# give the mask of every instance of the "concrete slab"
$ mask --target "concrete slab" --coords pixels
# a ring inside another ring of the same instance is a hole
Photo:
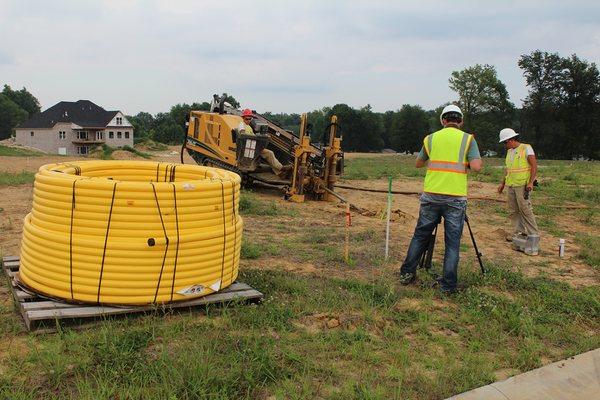
[[[515,376],[503,381],[493,383],[452,397],[446,400],[577,400],[600,399],[600,349],[597,349]]]

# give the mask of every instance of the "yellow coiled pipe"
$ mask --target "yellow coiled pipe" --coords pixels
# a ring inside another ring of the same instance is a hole
[[[32,212],[25,216],[20,258],[20,279],[23,284],[44,295],[70,301],[103,304],[149,304],[185,300],[206,295],[227,287],[237,279],[243,223],[238,213],[240,177],[232,172],[208,167],[143,161],[103,161],[98,160],[43,165],[35,176]]]

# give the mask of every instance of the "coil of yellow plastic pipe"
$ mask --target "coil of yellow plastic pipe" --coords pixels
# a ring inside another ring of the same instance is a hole
[[[97,160],[44,165],[35,176],[32,211],[25,217],[21,249],[19,277],[24,285],[44,295],[76,302],[107,304],[138,305],[186,300],[210,294],[228,286],[237,279],[243,222],[238,213],[240,178],[236,173],[209,167],[141,161],[105,161]]]

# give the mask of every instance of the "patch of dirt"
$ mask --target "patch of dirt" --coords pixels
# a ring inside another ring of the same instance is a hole
[[[137,155],[129,151],[123,150],[115,150],[111,155],[113,159],[118,160],[144,160],[144,158]]]
[[[13,187],[0,186],[0,208],[3,208],[0,212],[0,252],[3,256],[10,255],[18,255],[20,252],[20,245],[24,218],[31,210],[33,198],[33,184],[27,184]]]
[[[0,340],[0,374],[4,373],[7,365],[9,365],[7,359],[12,356],[16,356],[20,359],[25,359],[29,352],[30,348],[27,342],[27,337],[15,336],[10,336],[9,338]]]
[[[343,313],[338,315],[330,313],[317,313],[305,316],[293,321],[293,325],[310,333],[315,334],[325,330],[341,329],[353,332],[359,327],[363,327],[368,332],[373,335],[380,336],[383,330],[387,327],[392,326],[391,322],[377,316],[374,321],[367,323],[361,315],[357,313]]]
[[[16,173],[24,171],[35,172],[43,165],[56,163],[67,162],[75,160],[86,160],[80,157],[54,156],[40,156],[24,157],[0,156],[0,172],[5,172]]]
[[[494,372],[495,380],[498,381],[503,381],[507,379],[512,376],[516,375],[520,373],[520,370],[513,368],[503,368],[505,369],[501,369]]]

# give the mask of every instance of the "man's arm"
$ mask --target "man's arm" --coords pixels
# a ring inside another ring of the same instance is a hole
[[[503,191],[505,186],[505,182],[507,175],[507,171],[505,168],[504,175],[500,184],[497,189],[499,194],[502,194]]]
[[[481,169],[483,165],[482,160],[481,158],[477,159],[474,159],[470,161],[469,160],[469,165],[470,169],[476,172],[479,172]]]
[[[422,147],[419,154],[418,155],[415,164],[416,168],[421,168],[426,166],[427,165],[427,161],[429,158],[426,152],[424,147]]]
[[[467,155],[467,160],[469,164],[469,168],[475,172],[479,172],[482,168],[483,164],[476,140],[473,138],[470,143]]]
[[[530,174],[530,178],[526,188],[527,191],[532,191],[533,189],[533,182],[535,181],[537,173],[537,161],[535,155],[529,155],[528,157],[527,155],[527,160],[530,165],[531,169]]]

